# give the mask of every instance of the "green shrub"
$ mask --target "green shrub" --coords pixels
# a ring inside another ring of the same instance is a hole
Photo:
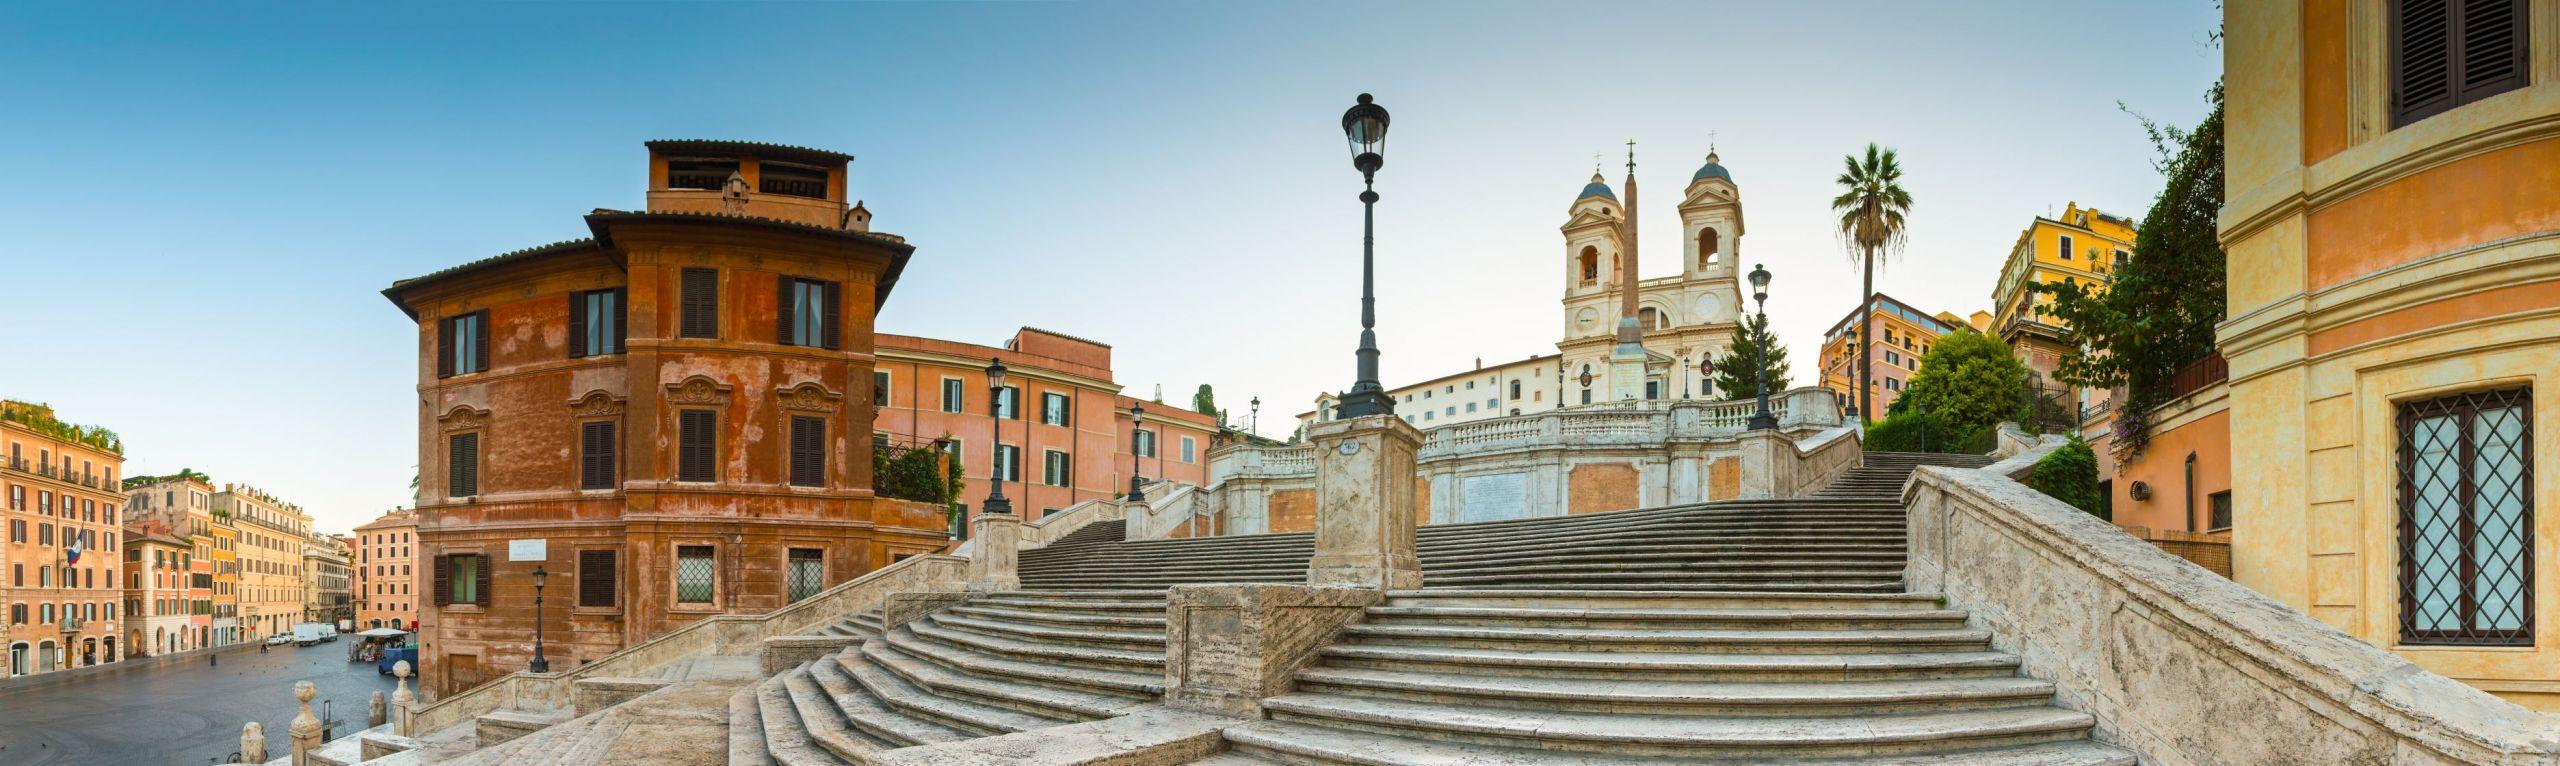
[[[915,448],[903,449],[874,445],[874,490],[878,496],[939,504],[956,495],[956,486],[952,486],[941,478],[940,452],[930,448]]]
[[[2094,452],[2086,443],[2074,435],[2066,445],[2043,458],[2034,465],[2025,483],[2041,492],[2092,514],[2100,513],[2101,503]]]
[[[1908,410],[1896,410],[1880,421],[1868,427],[1863,444],[1865,451],[1888,452],[1925,452],[1959,454],[1986,454],[1993,448],[1996,437],[1996,428],[1970,427],[1950,423],[1933,413],[1926,414]]]

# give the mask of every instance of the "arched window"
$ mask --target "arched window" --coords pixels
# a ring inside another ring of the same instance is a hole
[[[1520,398],[1522,390],[1522,385],[1521,381],[1515,380],[1510,382],[1509,395],[1511,399],[1516,400]],[[1518,414],[1515,410],[1513,414]]]
[[[1719,241],[1717,230],[1710,228],[1700,230],[1698,237],[1699,268],[1703,269],[1717,265],[1720,261]]]
[[[2195,480],[2197,461],[2197,455],[2191,452],[2186,456],[2183,466],[2183,483],[2182,490],[2186,520],[2187,531],[2197,531]]]
[[[1598,277],[1598,255],[1595,247],[1587,246],[1581,250],[1579,258],[1581,282],[1587,285],[1597,282]]]
[[[1639,310],[1639,326],[1647,331],[1663,329],[1665,325],[1661,312],[1652,307],[1644,307]]]

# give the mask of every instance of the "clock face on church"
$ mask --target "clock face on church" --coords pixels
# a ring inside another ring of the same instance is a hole
[[[1578,330],[1589,331],[1595,329],[1598,321],[1598,314],[1596,310],[1586,307],[1578,311],[1575,317],[1575,325]]]
[[[1722,318],[1722,310],[1721,303],[1715,295],[1699,295],[1695,302],[1695,308],[1696,314],[1702,322],[1716,322]]]

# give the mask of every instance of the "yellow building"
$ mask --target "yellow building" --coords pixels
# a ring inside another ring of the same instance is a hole
[[[121,658],[119,608],[122,602],[120,525],[122,448],[111,432],[59,422],[49,406],[0,400],[0,525],[7,529],[0,541],[0,579],[0,640],[10,653],[0,679],[114,662]]]
[[[241,566],[238,547],[239,530],[232,517],[226,513],[213,513],[209,537],[214,563],[211,628],[213,633],[213,647],[241,643],[245,638],[241,618]]]
[[[2425,667],[2541,710],[2560,709],[2560,568],[2560,342],[2560,0],[2436,4],[2234,1],[2226,11],[2227,190],[2219,231],[2229,259],[2228,317],[2217,341],[2229,362],[2234,579]]]
[[[2035,308],[2050,305],[2052,296],[2033,288],[2040,283],[2106,284],[2113,269],[2131,259],[2135,240],[2134,221],[2080,206],[2073,202],[2056,218],[2037,217],[2020,234],[2002,269],[1992,297],[1994,334],[2007,343],[2051,391],[2064,389],[2051,381],[2068,346],[2061,342],[2061,320],[2044,315]]]
[[[292,625],[303,620],[305,602],[302,552],[310,537],[311,517],[296,507],[253,487],[228,483],[213,499],[216,512],[229,516],[237,533],[238,599],[242,640],[254,641],[269,636],[291,633]]]
[[[1920,368],[1921,359],[1939,336],[1970,326],[1968,322],[1944,311],[1932,316],[1880,292],[1866,306],[1874,310],[1873,347],[1870,351],[1872,410],[1864,414],[1867,421],[1879,420]],[[1820,385],[1840,391],[1844,412],[1858,409],[1857,390],[1859,349],[1854,342],[1860,326],[1860,309],[1853,309],[1825,333],[1820,359]],[[1975,315],[1988,319],[1982,311]]]

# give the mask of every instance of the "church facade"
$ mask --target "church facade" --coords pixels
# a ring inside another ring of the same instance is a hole
[[[1639,193],[1630,158],[1624,201],[1596,172],[1568,207],[1561,227],[1561,329],[1555,353],[1434,376],[1388,391],[1399,416],[1424,429],[1571,407],[1634,400],[1720,400],[1738,395],[1713,390],[1709,360],[1728,351],[1744,306],[1739,283],[1743,211],[1737,184],[1712,150],[1687,183],[1677,209],[1683,241],[1679,274],[1636,279],[1639,252],[1635,242]],[[1316,396],[1315,409],[1298,415],[1302,426],[1333,418],[1337,393]],[[1620,354],[1622,324],[1633,326],[1634,354]]]

